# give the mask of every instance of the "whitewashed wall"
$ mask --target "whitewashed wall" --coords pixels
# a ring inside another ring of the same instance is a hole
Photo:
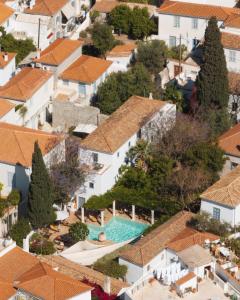
[[[0,86],[1,86],[5,85],[8,82],[15,72],[16,68],[15,57],[3,68],[0,68]]]
[[[220,221],[229,223],[232,227],[233,226],[240,224],[240,205],[235,208],[224,206],[220,204],[209,201],[206,199],[202,199],[201,202],[201,211],[203,211],[209,213],[212,217],[213,215],[213,208],[215,207],[219,209],[220,209]]]

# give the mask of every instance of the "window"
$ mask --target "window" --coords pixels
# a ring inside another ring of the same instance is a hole
[[[131,146],[131,142],[129,140],[128,145],[129,148]]]
[[[193,18],[192,21],[192,29],[198,29],[198,19],[197,18]]]
[[[119,157],[120,153],[119,155],[119,151],[117,154],[117,157]]]
[[[219,220],[220,220],[220,209],[215,207],[213,209],[213,218]]]
[[[151,270],[150,269],[150,265],[147,266],[147,271]]]
[[[199,40],[195,38],[192,40],[192,45],[193,49],[199,44]]]
[[[93,85],[93,90],[94,94],[95,94],[97,90],[97,86],[95,81]]]
[[[176,28],[180,28],[180,17],[178,16],[174,16],[174,27]]]
[[[15,177],[13,172],[8,172],[7,177],[8,175],[8,187],[14,188],[16,186],[15,183]]]
[[[174,36],[170,36],[169,40],[169,44],[170,48],[175,47],[176,47],[176,37]]]
[[[97,163],[98,161],[98,153],[92,153],[92,155],[94,163]]]
[[[63,80],[63,85],[68,86],[69,85],[69,81],[67,80]]]
[[[232,62],[236,62],[236,52],[232,50],[230,50],[229,53],[229,61]]]
[[[89,187],[93,189],[94,188],[94,184],[95,183],[91,182],[89,183]]]
[[[140,139],[141,139],[142,135],[141,128],[137,133],[137,138]]]
[[[233,162],[231,162],[231,170],[235,169],[238,165],[237,163]]]
[[[86,96],[86,85],[83,84],[79,84],[79,89],[78,87],[79,91],[79,94],[82,95]]]

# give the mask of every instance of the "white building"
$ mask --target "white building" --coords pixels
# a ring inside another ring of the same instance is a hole
[[[79,40],[73,40],[60,38],[56,40],[44,50],[39,53],[38,51],[38,56],[33,62],[34,65],[43,69],[51,71],[54,75],[55,86],[57,81],[58,75],[68,68],[68,67],[82,55],[82,48],[83,42]]]
[[[226,159],[225,168],[226,171],[229,171],[233,169],[237,166],[240,165],[240,149],[239,145],[240,135],[240,124],[238,123],[223,134],[218,138],[218,144],[220,148],[224,151]]]
[[[14,53],[0,52],[0,86],[2,86],[6,84],[15,73],[16,67],[15,56],[16,58],[16,53]]]
[[[92,288],[82,282],[55,270],[49,265],[39,261],[40,260],[31,254],[24,251],[19,247],[16,246],[16,243],[11,240],[7,240],[0,239],[0,272],[5,275],[2,281],[1,279],[0,290],[1,300],[15,300],[19,299],[24,300],[33,299],[41,299],[52,300],[56,299],[69,300],[91,300],[91,292]]]
[[[58,136],[54,134],[50,134],[42,131],[35,130],[0,122],[0,138],[1,142],[0,151],[0,181],[3,185],[2,196],[7,196],[13,188],[18,189],[21,193],[24,200],[27,195],[30,179],[32,160],[32,155],[35,141],[38,141],[41,150],[46,164],[51,163],[51,155],[64,148],[64,141],[59,140]],[[60,152],[64,155],[64,149]]]
[[[175,121],[176,110],[176,106],[159,100],[154,100],[137,96],[132,96],[116,111],[106,120],[100,124],[98,128],[86,137],[80,144],[80,158],[83,164],[88,164],[91,170],[89,178],[85,183],[84,188],[79,191],[77,207],[78,208],[93,195],[100,195],[111,189],[118,179],[119,173],[119,168],[126,163],[126,155],[130,148],[136,145],[137,141],[141,139],[151,140],[156,131],[163,132]]]
[[[10,7],[5,4],[6,3],[1,2],[0,5],[0,27],[3,27],[7,34],[8,33],[11,31],[12,31],[14,24],[14,10]]]
[[[237,1],[235,0],[174,0],[178,2],[178,1],[183,2],[196,3],[204,5],[210,5],[226,7],[234,7],[236,5]]]
[[[227,68],[229,72],[240,73],[240,35],[223,32],[222,33],[221,40],[224,50],[226,60]]]
[[[54,0],[50,1],[42,0],[30,0],[28,5],[24,0],[16,14],[16,18],[14,28],[14,36],[17,38],[32,38],[34,43],[36,47],[43,50],[47,47],[54,41],[58,38],[65,37],[69,35],[72,31],[76,25],[75,20],[76,15],[76,11],[74,7],[74,0],[73,2],[66,0]]]
[[[170,48],[180,44],[180,37],[181,39],[181,44],[186,45],[189,53],[199,42],[203,40],[206,27],[209,19],[213,16],[217,17],[219,27],[222,31],[240,35],[240,9],[234,8],[225,8],[218,6],[198,4],[178,1],[167,1],[157,10],[158,22],[158,34],[155,38],[165,41]]]
[[[127,282],[131,285],[131,291],[127,291],[131,300],[132,295],[146,284],[153,277],[163,280],[165,284],[170,285],[177,282],[181,286],[180,280],[188,274],[192,272],[199,278],[203,279],[208,270],[212,270],[214,266],[212,259],[209,252],[201,247],[205,245],[206,239],[212,242],[219,240],[219,237],[208,233],[202,233],[186,226],[193,216],[191,212],[179,212],[179,213],[138,241],[127,249],[121,252],[119,259],[119,263],[128,267],[126,278]],[[191,254],[189,257],[189,250]]]
[[[5,121],[17,125],[23,125],[29,128],[37,129],[46,122],[51,111],[51,99],[53,95],[53,90],[54,82],[53,75],[50,71],[46,71],[41,69],[33,68],[26,67],[10,79],[11,80],[0,89],[0,98],[2,98],[10,101],[16,105],[15,109],[18,113],[13,117],[5,118]]]
[[[220,221],[229,223],[232,227],[240,225],[240,168],[239,166],[229,173],[225,175],[218,181],[206,190],[201,196],[201,211],[209,213],[211,217]]]
[[[64,95],[71,101],[77,100],[82,106],[89,105],[92,98],[97,92],[98,87],[113,70],[114,72],[114,64],[110,61],[98,58],[91,56],[83,55],[78,59],[64,71],[59,75],[57,94]],[[56,98],[58,97],[56,94]]]
[[[127,70],[128,67],[133,59],[135,58],[137,46],[136,43],[127,43],[129,44],[118,45],[113,48],[108,54],[107,56],[107,60],[109,60],[121,65]]]

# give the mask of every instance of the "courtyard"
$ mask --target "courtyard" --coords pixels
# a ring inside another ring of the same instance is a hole
[[[224,294],[223,290],[218,286],[213,283],[213,281],[206,279],[198,284],[198,292],[194,293],[185,294],[184,298],[180,298],[175,292],[169,292],[169,286],[165,286],[156,281],[150,284],[148,284],[143,288],[134,294],[132,297],[133,300],[143,300],[147,299],[156,300],[178,300],[182,299],[189,300],[225,300],[229,299]]]

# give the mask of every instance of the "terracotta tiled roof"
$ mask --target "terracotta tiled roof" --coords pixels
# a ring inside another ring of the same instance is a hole
[[[95,5],[92,8],[92,10],[99,11],[97,12],[104,13],[109,13],[117,6],[121,4],[124,4],[122,3],[117,2],[119,1],[111,0],[105,0],[101,1],[96,1]]]
[[[11,78],[9,82],[5,85],[1,87],[0,88],[0,97],[14,100],[24,102],[31,98],[34,93],[52,76],[51,72],[36,68],[26,67],[21,70],[18,74]]]
[[[237,207],[240,203],[240,166],[239,166],[234,169],[234,170],[227,174],[223,176],[223,177],[210,187],[203,193],[202,192],[201,198],[232,207]]]
[[[220,136],[218,140],[218,144],[221,149],[223,149],[226,154],[231,155],[238,157],[240,157],[240,124],[236,124],[236,125]]]
[[[31,294],[42,299],[47,300],[65,300],[79,295],[92,289],[89,286],[59,272],[54,271],[50,266],[43,262],[39,262],[29,270],[20,276],[15,279],[14,286]]]
[[[16,53],[9,53],[1,52],[0,50],[0,68],[4,68],[5,66],[9,64],[9,63],[16,55]],[[8,56],[8,60],[5,61],[4,59],[4,55],[7,54]]]
[[[240,93],[240,75],[239,73],[229,72],[228,73],[229,90],[229,92],[232,94],[236,94]]]
[[[240,9],[234,8],[230,8],[218,6],[197,4],[193,3],[169,1],[168,0],[163,3],[157,11],[161,14],[167,14],[183,16],[196,17],[200,18],[209,19],[214,15],[218,20],[222,21],[226,21],[225,25],[232,27],[240,26],[239,18],[240,16]]]
[[[98,285],[104,288],[104,283],[106,276],[100,272],[96,271],[91,268],[80,265],[60,256],[56,256],[52,255],[54,256],[39,256],[39,259],[44,262],[45,262],[55,268],[57,267],[59,272],[72,277],[78,280],[82,280],[86,279],[90,282]],[[115,294],[118,295],[121,290],[127,288],[128,284],[122,281],[118,280],[114,278],[111,278],[111,294]]]
[[[38,259],[34,256],[28,253],[27,253],[20,248],[16,247],[4,255],[0,257],[0,273],[3,278],[4,275],[4,280],[10,283],[14,283],[13,282],[16,278],[20,276],[30,269],[35,265],[38,263]],[[0,296],[1,294],[1,289],[0,291]]]
[[[187,282],[197,276],[192,272],[189,273],[178,280],[176,281],[176,285],[180,286],[181,285]]]
[[[16,106],[9,101],[4,99],[2,99],[0,98],[0,118],[2,117],[15,107]]]
[[[142,127],[144,123],[145,123],[167,103],[159,100],[154,100],[137,96],[132,96],[121,106],[93,132],[84,139],[81,143],[81,147],[97,151],[109,153],[114,153],[121,146]]]
[[[38,58],[33,61],[49,65],[53,65],[56,66],[60,64],[65,60],[76,50],[83,45],[83,42],[79,40],[75,40],[65,39],[61,38],[56,40],[51,44],[43,51],[41,52],[39,60]]]
[[[182,232],[187,226],[187,222],[193,217],[192,213],[185,211],[178,213],[166,222],[155,229],[137,242],[128,249],[122,252],[120,256],[121,257],[126,260],[140,266],[145,266],[157,255],[164,249],[166,248],[168,244]]]
[[[10,18],[11,15],[13,15],[14,11],[13,9],[3,3],[0,3],[0,25],[1,25]]]
[[[67,0],[36,0],[36,3],[32,9],[28,8],[25,11],[25,13],[32,14],[43,15],[48,16],[52,16],[54,15],[62,9],[69,1]]]
[[[9,300],[12,296],[16,294],[16,290],[13,288],[13,284],[12,283],[7,281],[4,278],[4,274],[1,279],[0,277],[0,299],[3,300]]]
[[[61,78],[65,80],[70,80],[77,81],[85,83],[90,84],[96,81],[109,67],[112,63],[113,62],[109,61],[91,56],[82,55],[82,56],[76,61],[60,75],[60,79]]]
[[[131,55],[133,52],[137,47],[136,43],[127,43],[129,44],[118,45],[113,48],[108,54],[108,56],[113,57],[125,57]]]
[[[222,32],[221,35],[221,41],[224,48],[228,48],[233,49],[240,50],[240,36],[238,35]]]
[[[184,250],[194,245],[204,246],[206,240],[209,240],[210,242],[214,241],[219,240],[219,236],[206,232],[199,232],[191,228],[186,228],[174,239],[167,245],[168,248],[173,250],[177,252],[180,251]]]
[[[56,144],[59,140],[59,136],[38,130],[29,129],[24,127],[12,125],[6,123],[0,122],[0,141],[1,139],[0,148],[0,161],[9,164],[20,164],[26,167],[31,166],[32,156],[35,141],[38,141],[41,150],[44,155],[50,151]],[[8,150],[11,149],[11,151]]]
[[[132,9],[136,6],[140,7],[141,8],[146,8],[151,16],[153,15],[156,10],[156,6],[147,4],[145,3],[137,3],[125,2],[113,0],[98,0],[100,1],[96,1],[96,2],[92,8],[92,9],[101,13],[109,13],[116,7],[120,5],[126,5],[130,8]]]

